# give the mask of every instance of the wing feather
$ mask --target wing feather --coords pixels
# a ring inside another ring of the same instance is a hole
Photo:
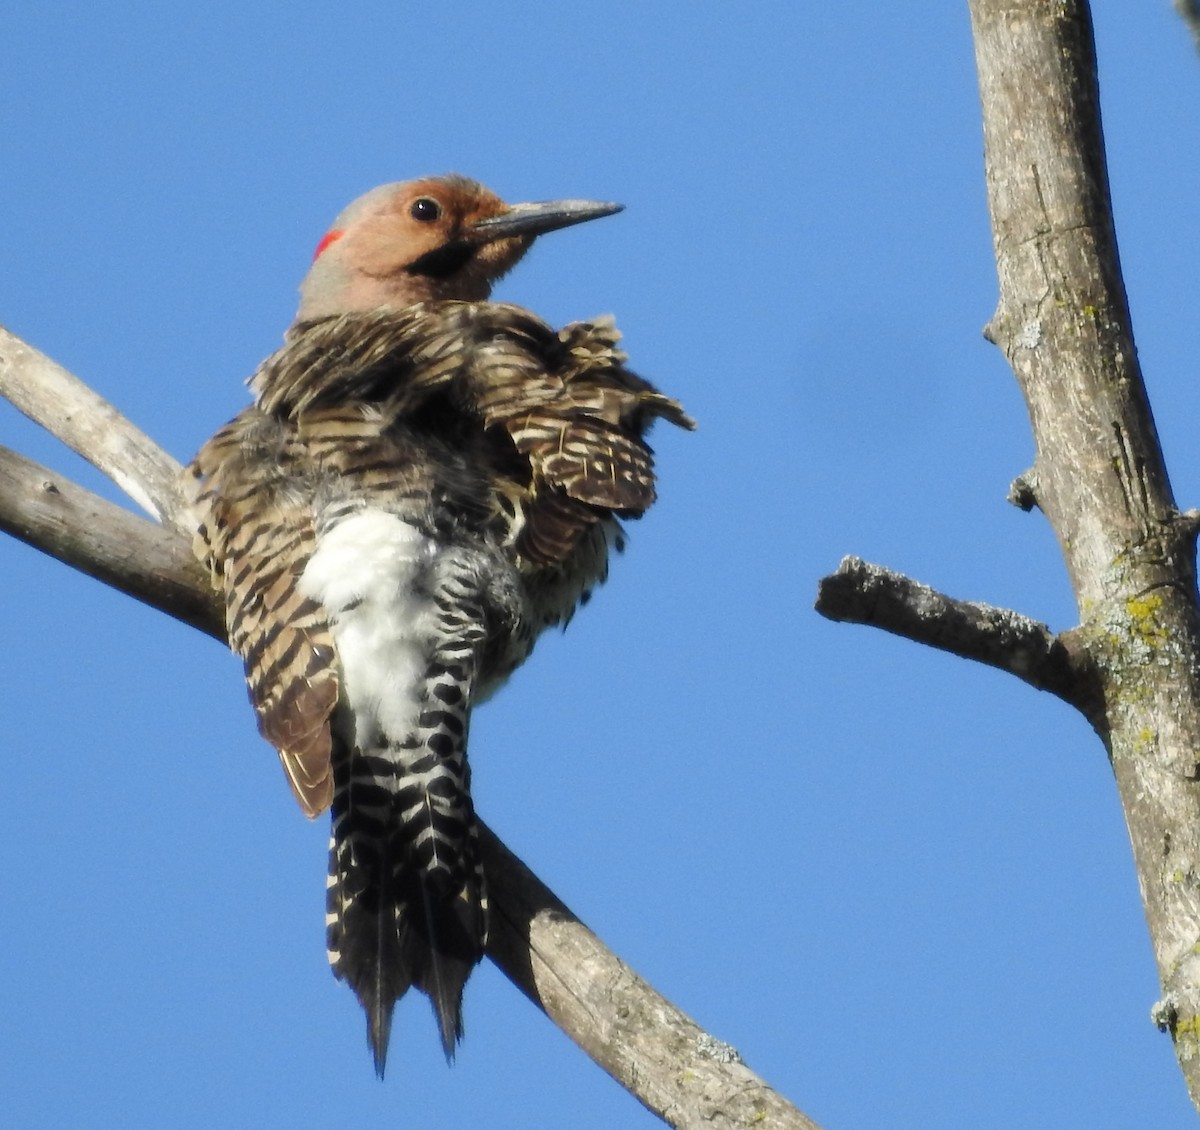
[[[298,452],[289,449],[288,435],[256,409],[250,408],[220,431],[203,447],[187,471],[189,491],[198,521],[197,554],[209,565],[215,586],[224,593],[230,645],[244,660],[249,693],[263,737],[275,747],[297,800],[307,815],[314,818],[329,806],[333,793],[331,716],[339,698],[338,657],[323,609],[300,592],[298,581],[315,541],[311,507],[295,503],[283,476]]]

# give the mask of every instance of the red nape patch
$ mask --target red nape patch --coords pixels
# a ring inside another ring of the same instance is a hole
[[[319,242],[314,252],[313,257],[314,261],[334,242],[341,238],[346,232],[341,229],[332,229],[325,234]]]

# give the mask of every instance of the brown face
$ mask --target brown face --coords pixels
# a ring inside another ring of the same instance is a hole
[[[355,272],[379,280],[389,279],[428,298],[449,297],[472,300],[486,298],[492,283],[514,265],[532,242],[532,237],[511,237],[487,241],[472,230],[479,221],[503,214],[508,206],[488,189],[462,177],[434,178],[405,183],[365,215],[340,232],[336,229],[325,236],[319,254],[336,241],[338,258],[354,264]]]
[[[510,205],[476,182],[455,174],[381,186],[350,204],[319,244],[313,266],[301,287],[302,298],[298,319],[302,321],[358,310],[402,307],[422,302],[443,300],[486,301],[495,282],[518,262],[538,235],[620,211],[620,205],[582,200],[566,200]]]

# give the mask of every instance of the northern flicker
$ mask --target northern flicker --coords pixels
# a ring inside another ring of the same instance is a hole
[[[327,945],[334,974],[350,984],[365,1009],[376,1070],[383,1074],[394,1002],[413,984],[431,998],[447,1058],[462,1035],[462,987],[486,944],[489,912],[465,754],[470,715],[529,654],[539,633],[566,620],[606,573],[609,551],[623,547],[619,518],[639,518],[656,497],[651,452],[642,435],[656,417],[693,428],[683,408],[627,369],[611,319],[570,324],[557,332],[523,308],[487,301],[494,282],[516,264],[539,234],[617,212],[620,206],[582,201],[510,205],[474,181],[453,175],[381,186],[351,203],[320,242],[284,343],[249,379],[255,401],[205,444],[185,474],[197,526],[196,549],[225,599],[230,644],[242,657],[260,732],[277,750],[297,801],[308,816],[333,811],[327,896]]]

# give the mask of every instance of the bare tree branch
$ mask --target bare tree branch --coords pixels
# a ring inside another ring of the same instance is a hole
[[[713,1127],[723,1130],[756,1127],[820,1130],[746,1067],[735,1049],[712,1037],[650,987],[595,936],[514,856],[485,828],[483,845],[489,888],[500,908],[487,952],[506,974],[608,1073],[669,1124],[680,1127]]]
[[[1153,1017],[1171,1036],[1194,1103],[1200,1104],[1200,623],[1195,576],[1195,518],[1176,509],[1138,364],[1117,252],[1103,146],[1091,19],[1086,0],[969,0],[983,113],[986,177],[1001,298],[985,335],[1004,350],[1024,395],[1037,447],[1035,466],[1018,481],[1012,497],[1023,509],[1040,508],[1055,530],[1077,599],[1081,625],[1068,634],[1067,656],[1055,657],[1054,638],[1035,625],[1010,634],[974,608],[931,594],[936,607],[918,608],[931,597],[889,582],[872,622],[1019,674],[1032,654],[1041,673],[1031,679],[1084,710],[1107,746],[1122,801],[1163,990]],[[842,602],[867,601],[842,592]]]
[[[177,484],[180,466],[103,399],[72,374],[0,326],[0,395],[110,477],[133,501],[156,520],[175,526],[182,506]]]
[[[815,609],[830,620],[870,625],[944,651],[1007,671],[1036,688],[1056,694],[1091,717],[1101,707],[1088,656],[1071,641],[1054,635],[1046,626],[1012,610],[954,599],[903,575],[854,557],[845,557],[836,572],[821,580]]]
[[[6,448],[0,447],[0,529],[97,579],[160,610],[224,642],[225,632],[222,614],[203,570],[181,535],[144,520]]]
[[[649,1109],[675,1127],[723,1130],[757,1127],[785,1130],[820,1129],[745,1066],[735,1050],[708,1034],[642,980],[573,915],[561,901],[486,828],[482,828],[482,846],[494,920],[487,953],[505,975],[602,1068]],[[0,529],[194,627],[224,641],[224,616],[217,596],[182,534],[143,520],[13,452],[0,448]],[[0,390],[19,406],[32,405],[36,419],[102,469],[120,473],[119,484],[133,497],[153,500],[167,521],[184,526],[179,496],[165,474],[178,465],[104,401],[60,367],[8,334],[0,338]],[[64,411],[55,408],[58,393],[66,395]]]

